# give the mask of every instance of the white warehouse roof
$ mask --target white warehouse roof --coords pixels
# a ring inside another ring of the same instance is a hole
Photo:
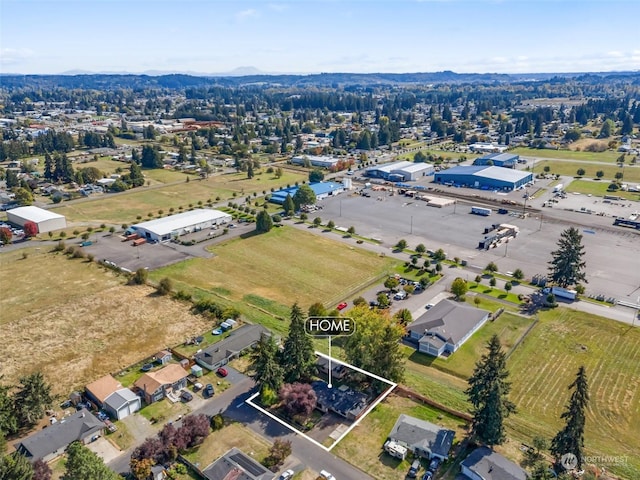
[[[393,170],[398,170],[403,169],[412,165],[413,165],[413,162],[407,161],[400,161],[378,166],[371,167],[366,170],[374,170],[381,171],[389,173]]]
[[[231,215],[218,210],[206,209],[196,209],[190,211],[170,216],[133,225],[133,229],[144,229],[156,235],[161,236],[167,235],[171,233],[194,225],[225,218],[232,219]]]
[[[32,206],[26,206],[22,207],[17,207],[6,212],[16,216],[32,222],[37,223],[53,219],[65,218],[64,216],[38,207]]]
[[[522,180],[528,176],[532,175],[531,172],[525,172],[513,169],[506,168],[494,166],[489,166],[474,173],[475,176],[483,177],[488,178],[505,181],[512,182],[516,182]]]
[[[395,168],[394,171],[401,171],[409,173],[413,173],[422,171],[433,167],[433,165],[428,163],[418,163],[410,162],[408,163],[410,164],[400,168]]]

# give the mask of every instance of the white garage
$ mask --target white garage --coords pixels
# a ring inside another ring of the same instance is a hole
[[[154,220],[144,222],[131,226],[126,233],[136,233],[148,240],[163,241],[186,234],[213,227],[219,225],[223,225],[232,221],[232,216],[222,211],[209,209],[197,209],[177,214]]]
[[[29,222],[33,222],[37,227],[39,234],[66,228],[66,218],[62,215],[57,214],[50,211],[33,206],[26,206],[12,209],[7,211],[7,218],[9,222],[22,226]]]

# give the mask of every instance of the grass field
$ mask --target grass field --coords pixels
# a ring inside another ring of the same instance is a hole
[[[266,174],[257,175],[249,181],[244,173],[218,175],[212,176],[205,180],[192,179],[188,182],[184,181],[162,186],[142,187],[119,194],[109,194],[89,200],[77,201],[72,204],[63,203],[53,208],[55,212],[66,216],[69,223],[89,223],[96,224],[107,223],[111,224],[136,223],[136,217],[140,215],[145,218],[149,212],[155,213],[161,208],[167,213],[170,207],[178,210],[180,206],[187,209],[189,204],[196,205],[199,200],[205,205],[210,198],[213,202],[218,195],[221,199],[231,199],[234,193],[241,198],[255,191],[259,193],[303,180],[306,176],[286,171],[280,179]],[[164,173],[157,178],[163,178],[168,174]]]
[[[610,183],[611,182],[605,181],[574,180],[566,187],[566,191],[571,192],[578,192],[584,194],[591,194],[595,196],[613,195],[630,200],[640,200],[640,193],[636,192],[621,191],[611,192],[606,191]]]
[[[519,437],[530,438],[539,433],[550,439],[561,426],[560,416],[569,398],[568,386],[574,379],[579,366],[584,365],[588,376],[591,398],[586,421],[585,446],[588,455],[627,455],[629,460],[625,466],[607,468],[631,478],[640,478],[640,453],[637,447],[640,443],[640,331],[624,324],[564,308],[540,313],[540,321],[509,359],[508,365],[513,383],[511,398],[518,406],[518,413],[508,421],[511,432]]]
[[[150,273],[150,278],[157,280],[169,276],[182,288],[195,294],[211,293],[222,299],[253,305],[255,311],[263,310],[288,318],[288,309],[296,300],[304,310],[314,302],[338,302],[369,279],[386,272],[395,263],[393,259],[382,258],[371,252],[351,247],[342,243],[294,228],[283,226],[268,233],[243,239],[234,239],[211,248],[216,257],[205,259],[193,259],[166,267]]]
[[[352,464],[357,458],[357,466],[373,477],[380,480],[397,480],[404,479],[411,463],[408,459],[403,461],[394,458],[383,452],[383,445],[388,435],[400,414],[406,414],[421,419],[426,420],[456,431],[456,441],[464,437],[466,424],[460,420],[433,408],[392,394],[383,402],[376,406],[370,414],[331,451]]]
[[[577,170],[581,168],[585,170],[585,178],[596,178],[596,172],[600,170],[604,172],[604,177],[599,181],[608,184],[615,179],[615,174],[619,172],[624,172],[624,181],[634,183],[640,183],[640,166],[627,166],[623,169],[614,164],[610,165],[595,165],[584,162],[566,162],[559,160],[545,160],[536,164],[535,169],[537,173],[543,172],[545,166],[550,166],[550,173],[562,175],[573,176],[577,176]]]
[[[622,153],[608,150],[603,152],[590,152],[570,150],[533,149],[521,147],[509,150],[509,153],[525,156],[537,157],[553,159],[562,159],[577,160],[585,162],[606,162],[615,163]],[[593,138],[592,142],[597,142],[597,140]],[[582,145],[582,149],[587,145]]]
[[[0,343],[3,352],[2,371],[7,382],[17,381],[19,376],[35,371],[42,371],[56,394],[66,395],[105,374],[115,372],[170,345],[182,342],[186,337],[198,334],[209,326],[202,317],[190,314],[183,304],[164,297],[155,297],[151,287],[125,285],[123,278],[92,263],[48,252],[43,248],[10,252],[0,255],[0,274],[3,279],[0,303],[0,326],[3,332]],[[28,252],[28,258],[22,259],[22,251]]]
[[[416,351],[409,347],[403,347],[404,352],[408,359],[407,368],[411,368],[415,364],[434,367],[444,372],[452,374],[465,380],[471,376],[475,363],[486,351],[486,344],[494,334],[499,335],[504,351],[510,351],[515,344],[533,322],[533,319],[511,313],[505,312],[494,321],[489,321],[452,355],[448,358],[436,358]]]

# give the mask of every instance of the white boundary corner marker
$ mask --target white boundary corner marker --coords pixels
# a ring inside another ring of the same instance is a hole
[[[378,405],[381,402],[389,395],[397,385],[396,383],[367,371],[354,366],[331,357],[320,352],[316,351],[315,354],[320,357],[326,358],[330,362],[334,362],[345,366],[389,385],[389,386],[363,413],[356,421],[352,423],[346,431],[328,447],[325,446],[292,426],[288,423],[272,414],[252,401],[259,396],[259,392],[254,394],[244,402],[267,416],[326,451],[329,452]]]

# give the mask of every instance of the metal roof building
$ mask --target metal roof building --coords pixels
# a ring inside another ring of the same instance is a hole
[[[150,240],[163,241],[185,234],[228,223],[232,220],[232,216],[222,211],[209,209],[196,209],[190,211],[154,220],[144,222],[131,226],[129,230],[138,234],[143,238]]]
[[[7,218],[9,222],[19,225],[23,227],[26,223],[31,222],[35,223],[38,228],[38,233],[43,233],[66,228],[66,218],[62,215],[34,206],[24,206],[15,208],[7,211]]]
[[[493,153],[491,154],[485,155],[474,160],[473,165],[486,165],[484,166],[494,165],[499,167],[510,168],[515,168],[515,167],[519,160],[520,156],[515,154],[507,153]]]
[[[473,188],[477,188],[485,190],[501,190],[510,191],[524,186],[529,183],[533,182],[533,174],[529,172],[494,166],[486,166],[474,165],[472,166],[457,166],[435,173],[434,182],[447,185]]]
[[[378,166],[370,167],[365,170],[365,176],[373,178],[380,178],[392,181],[409,181],[416,180],[420,177],[432,174],[435,171],[433,165],[426,163],[417,163],[409,161],[399,161]]]
[[[329,196],[341,193],[345,190],[345,185],[342,183],[328,182],[318,182],[314,183],[308,183],[309,187],[314,191],[317,200],[321,200]],[[289,195],[294,196],[299,187],[295,186],[294,187],[286,188],[279,190],[271,194],[270,202],[279,204],[283,204],[288,194]]]
[[[336,164],[341,159],[334,157],[327,156],[305,155],[294,156],[291,160],[291,163],[299,165],[304,165],[306,160],[310,163],[314,167],[329,168]]]

